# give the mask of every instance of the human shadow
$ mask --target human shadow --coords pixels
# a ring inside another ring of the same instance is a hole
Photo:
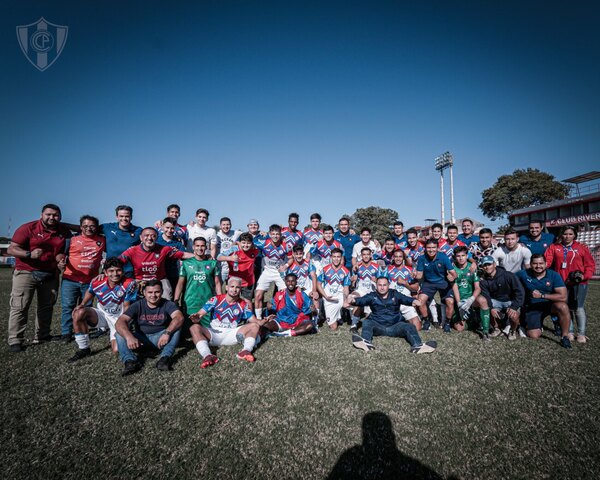
[[[377,411],[368,413],[362,419],[362,432],[363,440],[361,445],[356,445],[346,450],[340,457],[327,478],[333,480],[352,479],[356,480],[409,479],[444,479],[439,474],[417,460],[404,454],[398,450],[391,420],[386,414]]]

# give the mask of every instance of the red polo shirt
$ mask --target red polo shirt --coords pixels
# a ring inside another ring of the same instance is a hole
[[[166,259],[172,259],[181,260],[185,252],[181,251],[173,251],[171,247],[156,244],[151,251],[146,251],[142,245],[133,246],[124,251],[119,257],[123,262],[129,262],[133,266],[135,279],[141,281],[146,281],[155,279],[160,280],[166,278]]]
[[[64,253],[66,240],[71,237],[71,233],[69,229],[60,223],[55,231],[45,228],[41,220],[37,220],[21,225],[15,232],[11,241],[30,251],[40,247],[43,251],[42,255],[39,259],[27,258],[16,258],[15,270],[55,272],[57,268],[56,256],[60,253]]]

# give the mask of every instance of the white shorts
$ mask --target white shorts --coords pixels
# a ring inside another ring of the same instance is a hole
[[[366,295],[372,292],[373,290],[366,289],[366,288],[359,287],[355,289],[355,292],[358,293],[361,297]],[[360,308],[362,308],[364,313],[366,314],[370,314],[372,312],[371,311],[370,307],[366,306],[362,307]]]
[[[280,290],[286,289],[285,283],[279,271],[267,268],[265,268],[261,274],[256,285],[256,290],[267,291],[274,282]]]
[[[93,309],[96,313],[98,319],[97,328],[106,329],[108,328],[110,331],[110,340],[116,340],[115,333],[116,335],[115,325],[117,320],[119,316],[114,316],[109,314],[98,308],[88,307]]]
[[[331,302],[324,298],[323,301],[325,311],[325,315],[328,326],[337,322],[341,317],[341,311],[343,307],[343,303],[344,297],[343,291],[337,291],[339,292],[331,293],[327,292],[328,296],[335,297],[338,301],[337,303]]]
[[[410,320],[414,318],[418,317],[418,315],[415,308],[411,306],[400,305],[400,311],[405,320]]]
[[[207,327],[207,329],[210,333],[211,337],[208,345],[219,347],[220,346],[227,346],[234,345],[238,343],[236,336],[239,331],[241,327],[231,328],[223,328]]]

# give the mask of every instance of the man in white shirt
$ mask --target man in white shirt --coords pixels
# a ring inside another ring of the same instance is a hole
[[[187,225],[188,233],[188,246],[187,244],[188,251],[193,251],[193,242],[196,237],[203,237],[207,242],[212,260],[217,258],[217,235],[215,229],[213,228],[206,227],[206,223],[209,217],[209,211],[203,208],[201,208],[196,211],[196,221],[192,221]]]
[[[492,257],[496,260],[497,264],[509,272],[516,273],[521,270],[530,268],[531,252],[527,247],[519,243],[519,237],[517,232],[514,229],[510,228],[505,232],[504,237],[505,243],[501,245],[492,253]]]

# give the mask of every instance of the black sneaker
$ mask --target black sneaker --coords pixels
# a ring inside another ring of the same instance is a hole
[[[73,335],[71,334],[62,334],[60,337],[60,341],[64,343],[70,343],[73,339]]]
[[[95,339],[103,336],[108,334],[109,333],[109,329],[105,329],[99,328],[89,334],[90,339]]]
[[[356,325],[352,325],[350,328],[350,333],[354,335],[354,334],[358,334],[358,329]]]
[[[9,351],[12,353],[19,353],[24,351],[24,349],[23,345],[19,343],[20,344],[13,344],[9,345]]]
[[[427,320],[426,319],[423,323],[422,330],[425,331],[430,331],[431,329],[431,323]]]
[[[70,362],[75,362],[88,356],[92,354],[90,348],[86,348],[84,349],[78,349],[74,355],[67,360]]]
[[[172,369],[171,366],[171,357],[161,356],[157,362],[156,363],[156,368],[161,371],[169,371]]]
[[[570,339],[566,336],[563,336],[560,342],[561,346],[562,346],[567,349],[571,349],[572,347]]]
[[[352,334],[352,343],[355,348],[360,349],[368,353],[369,352],[376,349],[375,348],[370,341],[368,341],[356,334]]]
[[[50,342],[56,341],[60,341],[61,337],[62,336],[58,336],[49,335],[42,337],[33,339],[32,342],[33,345],[37,345]]]
[[[449,322],[445,322],[443,326],[443,332],[446,333],[451,333],[451,329],[450,324]]]
[[[140,365],[138,361],[134,360],[128,360],[124,362],[124,368],[121,374],[122,376],[126,376],[132,374],[136,372],[140,369]]]

